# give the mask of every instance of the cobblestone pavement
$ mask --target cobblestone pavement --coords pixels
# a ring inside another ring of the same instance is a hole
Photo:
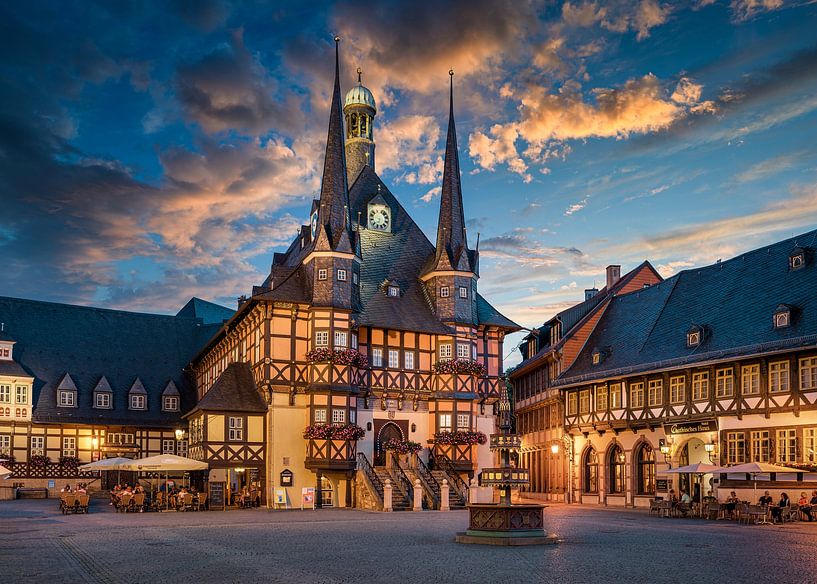
[[[556,505],[545,510],[547,530],[564,538],[561,544],[541,547],[513,548],[457,545],[453,534],[466,528],[468,512],[378,513],[351,510],[287,511],[246,510],[229,512],[116,514],[103,501],[93,501],[90,515],[61,516],[54,500],[0,502],[0,573],[5,581],[18,583],[303,582],[432,583],[525,582],[568,583],[661,582],[796,583],[817,582],[817,524],[802,523],[782,526],[745,526],[727,522],[647,517],[646,511],[597,509]]]

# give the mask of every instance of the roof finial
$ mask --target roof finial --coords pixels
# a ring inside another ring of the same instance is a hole
[[[358,77],[358,84],[361,85],[362,83],[362,71],[361,67],[358,66],[356,70]]]
[[[454,71],[452,67],[450,70],[449,68],[450,84],[450,115],[453,119],[453,81]]]

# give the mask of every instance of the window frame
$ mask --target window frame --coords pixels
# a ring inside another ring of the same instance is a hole
[[[798,367],[800,374],[800,390],[812,390],[817,389],[817,356],[807,356],[799,359]]]
[[[471,414],[469,413],[461,412],[456,414],[456,429],[462,431],[469,431],[471,427]]]
[[[314,347],[329,347],[329,329],[325,330],[316,330],[314,334]]]
[[[328,419],[327,414],[327,408],[323,407],[313,408],[312,417],[313,415],[313,424],[326,424]]]
[[[669,380],[669,396],[671,404],[683,404],[686,400],[686,378],[685,374],[680,376],[672,376]]]
[[[228,416],[228,442],[239,442],[244,441],[244,416]]]
[[[598,412],[606,412],[608,408],[608,397],[609,393],[607,384],[600,384],[595,386],[595,393],[596,401],[595,406],[596,406],[595,410]]]
[[[29,446],[30,456],[40,455],[44,455],[46,451],[45,448],[45,435],[35,436],[30,436]],[[35,441],[41,445],[39,447],[35,446]]]
[[[342,269],[338,268],[336,273],[337,281],[344,282],[348,281],[347,280],[347,271],[346,269]]]
[[[179,407],[180,403],[179,396],[171,395],[163,396],[162,395],[163,411],[173,412],[179,411]]]
[[[450,290],[448,286],[441,286],[440,289],[439,296],[443,298],[447,298],[450,297]]]
[[[129,394],[129,409],[131,410],[138,411],[147,410],[147,396],[144,394],[138,393],[140,394]]]
[[[400,295],[400,290],[399,286],[393,285],[389,285],[387,288],[387,295],[390,297],[399,297]]]
[[[780,464],[793,464],[797,463],[797,430],[794,428],[783,428],[776,430],[775,434],[776,438],[776,444],[775,452],[776,462]]]
[[[76,407],[76,391],[72,390],[67,390],[63,389],[58,391],[58,407]],[[70,400],[63,399],[70,396]]]
[[[4,403],[11,404],[12,393],[11,390],[12,386],[9,384],[0,384],[0,403]]]
[[[452,343],[440,343],[438,346],[438,354],[440,359],[443,360],[443,359],[448,360],[453,358],[453,350]]]
[[[663,379],[648,379],[647,394],[647,402],[649,408],[663,406]]]
[[[791,389],[790,376],[790,372],[791,366],[788,360],[769,362],[768,367],[768,390],[770,394],[784,394],[789,393]],[[774,383],[777,379],[777,384]]]
[[[168,454],[175,455],[176,451],[175,444],[176,440],[172,438],[162,438],[162,454]]]
[[[645,386],[644,382],[633,382],[629,384],[629,392],[630,400],[629,398],[630,409],[643,409],[645,406]],[[640,399],[636,399],[637,396]]]
[[[453,431],[453,416],[451,412],[438,412],[437,422],[438,426],[437,427],[438,432]]]
[[[383,351],[382,347],[372,347],[371,354],[371,358],[372,366],[377,368],[383,367]]]
[[[28,386],[24,385],[15,385],[15,403],[22,405],[28,405],[28,397],[29,393]],[[23,395],[22,400],[20,396],[21,392]]]
[[[63,436],[62,441],[61,455],[67,457],[77,457],[77,438],[74,436]]]
[[[112,409],[112,394],[108,392],[95,392],[94,399],[94,409]],[[100,402],[100,398],[106,398],[107,404],[101,404]]]
[[[415,364],[416,364],[415,353],[413,350],[405,350],[404,353],[404,369],[411,370],[416,369]]]
[[[388,351],[388,367],[391,369],[400,369],[400,353],[399,349],[394,349],[390,348]]]
[[[348,348],[348,332],[344,330],[334,330],[334,341],[333,348]]]
[[[468,297],[468,288],[464,286],[459,286],[458,294],[460,299],[467,299]]]
[[[726,399],[734,397],[734,371],[732,367],[726,368],[716,369],[715,374],[715,395],[716,399]]]
[[[760,429],[750,431],[750,449],[751,461],[758,462],[762,462],[771,463],[771,429]]]
[[[746,437],[744,431],[726,432],[726,455],[727,465],[741,464],[745,462],[746,458]]]
[[[319,268],[318,271],[317,277],[319,281],[324,281],[328,279],[328,270],[325,268]]]
[[[761,391],[760,364],[754,363],[756,364],[742,365],[741,368],[741,396],[753,396],[760,395]],[[747,385],[755,387],[753,391],[747,391]]]
[[[470,350],[471,344],[469,343],[457,343],[457,347],[456,349],[457,355],[457,359],[470,359],[472,351]]]
[[[346,424],[346,410],[343,408],[332,408],[332,424],[335,425]]]
[[[692,372],[691,394],[692,400],[696,402],[704,401],[708,401],[710,397],[709,378],[709,372],[707,371]]]

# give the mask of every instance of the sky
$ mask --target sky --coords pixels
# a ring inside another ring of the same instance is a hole
[[[532,327],[583,298],[583,289],[603,285],[606,265],[621,264],[623,273],[648,258],[665,277],[692,266],[704,265],[815,228],[817,212],[817,4],[812,0],[575,1],[339,2],[244,2],[220,0],[29,2],[0,4],[0,295],[173,314],[193,295],[230,306],[268,274],[272,253],[286,249],[319,192],[332,83],[335,33],[341,37],[341,90],[352,88],[358,65],[379,106],[374,129],[379,174],[432,241],[436,230],[447,114],[448,68],[455,70],[455,104],[469,242],[480,236],[481,294],[521,326]],[[506,343],[506,366],[518,361],[516,335]]]

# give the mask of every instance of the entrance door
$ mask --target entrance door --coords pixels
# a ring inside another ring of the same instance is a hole
[[[391,439],[403,440],[403,434],[400,428],[393,422],[389,422],[381,427],[376,443],[375,441],[375,451],[374,462],[375,466],[381,466],[385,465],[385,456],[386,452],[384,446]]]

